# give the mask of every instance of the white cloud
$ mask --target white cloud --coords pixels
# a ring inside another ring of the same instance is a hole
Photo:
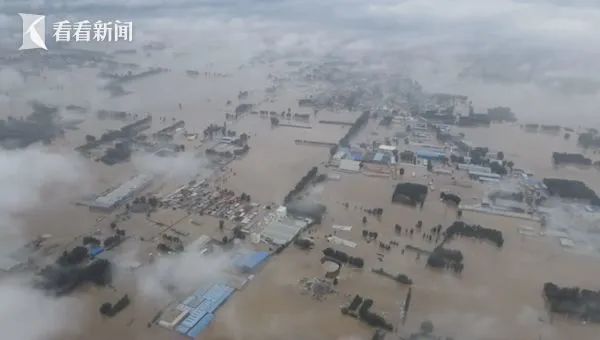
[[[9,339],[32,340],[41,340],[78,332],[85,322],[85,303],[79,299],[67,297],[55,298],[44,295],[42,291],[29,287],[27,282],[16,280],[2,280],[0,284],[0,329],[2,329],[2,338]]]
[[[42,202],[42,191],[52,185],[53,198],[60,199],[64,190],[73,190],[83,178],[83,166],[76,158],[62,155],[49,153],[38,148],[30,148],[24,150],[14,151],[0,150],[0,233],[0,250],[5,252],[24,243],[21,227],[20,214],[31,210]],[[9,339],[38,340],[46,339],[65,334],[65,332],[76,332],[81,325],[84,305],[80,299],[64,298],[58,299],[44,295],[42,291],[30,287],[31,277],[19,277],[0,280],[0,327],[3,337]]]

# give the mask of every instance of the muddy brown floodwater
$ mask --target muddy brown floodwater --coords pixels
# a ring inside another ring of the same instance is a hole
[[[517,229],[525,225],[540,232],[540,225],[523,220],[465,212],[462,220],[503,231],[505,242],[501,250],[488,243],[464,239],[452,240],[447,246],[463,251],[465,268],[461,275],[425,268],[425,256],[418,259],[415,253],[401,250],[406,244],[432,250],[436,244],[424,240],[418,232],[411,237],[394,233],[395,223],[410,229],[421,219],[425,230],[442,223],[445,228],[457,219],[456,209],[439,202],[439,191],[446,190],[458,193],[466,204],[479,202],[486,187],[463,176],[432,175],[422,167],[407,166],[406,175],[397,179],[342,173],[339,180],[325,181],[309,191],[307,198],[328,206],[325,219],[302,236],[315,240],[313,251],[304,251],[292,246],[272,258],[252,280],[217,312],[216,320],[200,338],[217,340],[316,339],[370,339],[374,330],[359,321],[341,314],[339,309],[357,294],[374,299],[373,310],[381,314],[404,334],[416,330],[423,320],[432,320],[436,334],[466,340],[518,339],[596,339],[600,329],[598,325],[585,325],[548,314],[542,296],[542,285],[550,280],[561,285],[599,289],[600,273],[589,268],[597,268],[598,258],[564,251],[555,239],[547,237],[525,237]],[[266,75],[273,70],[264,65],[232,72],[232,77],[216,79],[189,78],[180,70],[159,75],[127,85],[136,94],[109,99],[100,94],[92,103],[94,109],[122,110],[167,117],[167,124],[155,119],[149,134],[164,127],[174,118],[185,120],[187,131],[200,133],[210,123],[223,124],[224,112],[233,112],[239,90],[250,90],[248,102],[256,104],[254,110],[283,111],[310,113],[310,129],[271,126],[269,118],[248,114],[236,121],[227,121],[229,128],[249,134],[250,152],[226,166],[223,185],[239,193],[244,192],[263,205],[279,204],[287,193],[311,167],[318,166],[321,172],[332,172],[325,165],[329,157],[329,148],[295,144],[296,138],[335,143],[346,133],[347,127],[319,124],[318,119],[354,121],[360,113],[322,111],[314,118],[311,110],[297,107],[297,99],[304,97],[305,89],[287,85],[274,100],[265,100],[265,88],[270,85]],[[172,225],[189,233],[188,240],[214,231],[218,219],[206,217],[196,226],[183,211],[162,211],[152,218],[162,226],[141,216],[134,216],[119,223],[133,237],[110,254],[118,268],[112,288],[86,287],[72,295],[81,300],[88,312],[60,339],[178,339],[184,337],[156,326],[146,327],[154,315],[175,299],[156,300],[139,291],[139,277],[127,267],[130,262],[138,262],[144,267],[150,266],[149,254],[156,249],[150,240]],[[25,238],[49,232],[61,250],[81,241],[78,237],[95,232],[107,232],[115,214],[94,213],[73,204],[85,194],[102,191],[144,170],[132,163],[110,167],[76,155],[73,148],[83,143],[86,134],[98,135],[123,124],[112,121],[99,121],[90,113],[78,131],[70,132],[45,149],[66,154],[83,163],[86,174],[79,188],[54,199],[52,188],[45,189],[42,195],[45,205],[22,213]],[[600,190],[600,170],[571,167],[553,168],[551,162],[552,151],[579,152],[575,136],[567,141],[560,135],[526,132],[517,125],[504,124],[483,128],[456,129],[476,145],[502,152],[519,167],[533,171],[537,177],[563,177],[582,180],[596,190]],[[333,233],[332,224],[353,226],[352,231],[336,231],[336,236],[358,243],[354,249],[339,245],[334,247],[365,259],[365,268],[361,270],[343,267],[334,293],[318,301],[305,292],[301,280],[325,276],[320,261],[323,249],[330,246],[325,237]],[[403,181],[435,185],[422,209],[390,203],[394,185]],[[401,311],[408,287],[373,273],[369,270],[381,267],[390,273],[404,273],[413,280],[411,304],[405,326],[401,325]],[[102,302],[117,300],[124,292],[131,296],[133,303],[115,318],[105,320],[97,311]],[[353,142],[369,142],[395,135],[395,128],[378,127],[374,121]],[[397,241],[400,246],[381,251],[376,242],[367,243],[361,235],[364,229],[378,232],[381,242]],[[188,179],[174,177],[152,188],[164,194],[186,183]],[[384,215],[379,219],[365,213],[362,208],[383,208]],[[200,142],[181,141],[193,155]],[[74,104],[85,104],[85,100],[72,96]],[[13,108],[26,108],[25,103],[15,102]],[[156,84],[178,84],[158,89]],[[363,226],[362,219],[366,214],[368,221]],[[190,266],[189,271],[202,270]]]

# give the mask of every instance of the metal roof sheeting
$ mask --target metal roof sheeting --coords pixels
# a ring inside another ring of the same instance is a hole
[[[417,152],[416,150],[416,155],[421,158],[432,159],[440,159],[446,157],[446,156],[444,153],[427,150],[418,150]]]
[[[296,235],[308,225],[307,221],[285,219],[281,221],[276,221],[268,225],[262,232],[263,237],[278,245],[286,244],[292,240]]]
[[[194,337],[201,333],[210,323],[214,317],[214,312],[234,293],[235,289],[223,284],[214,284],[208,288],[204,287],[199,288],[195,293],[185,299],[182,304],[190,308],[189,314],[183,319],[175,329],[179,333]],[[258,252],[253,254],[249,260],[248,265],[253,263],[249,261],[254,261],[259,259]]]
[[[499,174],[482,172],[476,171],[469,171],[469,175],[481,178],[487,178],[496,179],[500,179],[501,177]]]
[[[203,332],[211,323],[214,319],[214,315],[209,313],[204,316],[196,325],[187,332],[187,335],[190,337],[195,338]]]
[[[357,172],[360,171],[360,162],[354,160],[350,160],[345,159],[341,160],[339,165],[339,169],[347,171]]]
[[[386,151],[393,151],[397,149],[395,146],[389,145],[380,145],[379,144],[378,149]]]
[[[134,192],[142,189],[150,183],[152,177],[145,175],[138,175],[134,177],[123,183],[118,187],[111,191],[101,196],[97,197],[95,201],[91,205],[95,207],[107,208],[111,208],[118,204],[132,195]]]
[[[267,260],[269,256],[269,252],[253,252],[248,254],[243,255],[235,261],[235,265],[239,268],[245,271],[253,271],[257,268]]]
[[[91,249],[89,252],[90,257],[94,258],[105,251],[105,248],[101,247],[98,247]]]
[[[182,324],[179,324],[175,329],[175,331],[181,334],[185,334],[184,335],[190,330],[190,327],[188,327]]]

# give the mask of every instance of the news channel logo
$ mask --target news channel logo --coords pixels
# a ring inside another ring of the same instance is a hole
[[[63,20],[55,22],[51,25],[53,32],[52,37],[56,43],[66,43],[71,42],[80,43],[103,42],[117,42],[121,41],[130,42],[133,40],[133,21],[109,20],[91,20],[85,19],[73,22],[67,20]],[[22,20],[22,43],[19,50],[24,50],[39,49],[48,50],[46,43],[46,16],[37,14],[18,13]]]

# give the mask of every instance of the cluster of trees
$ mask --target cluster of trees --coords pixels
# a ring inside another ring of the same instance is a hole
[[[443,201],[447,202],[449,201],[453,203],[458,206],[460,204],[461,200],[461,199],[458,195],[450,193],[441,192],[440,197]]]
[[[370,311],[370,309],[374,304],[372,299],[363,298],[359,295],[355,295],[349,306],[341,309],[342,314],[346,315],[347,314],[357,317],[371,326],[381,328],[389,331],[393,330],[393,326],[388,322],[381,316],[377,314]]]
[[[497,161],[490,161],[488,156],[489,150],[487,147],[476,147],[471,150],[469,154],[471,158],[471,164],[483,166],[489,166],[492,172],[501,175],[506,175],[508,172],[507,168],[513,169],[514,162],[510,161],[506,161],[504,158],[504,153],[501,151],[497,152],[496,157]],[[451,155],[450,160],[454,163],[466,163],[464,156]]]
[[[378,268],[380,269],[372,269],[372,272],[392,279],[400,283],[408,285],[411,285],[413,282],[407,275],[399,273],[400,274],[394,275],[387,272],[382,268]]]
[[[473,164],[480,165],[484,165],[488,162],[487,157],[489,150],[487,147],[475,147],[470,151],[469,155],[471,158],[471,163]]]
[[[144,196],[139,196],[141,197],[136,197],[132,202],[133,205],[139,204],[143,205],[146,204],[150,205],[152,208],[156,208],[160,203],[160,202],[157,197],[151,196],[147,198]]]
[[[414,152],[408,150],[401,152],[399,155],[400,160],[404,162],[411,163],[416,163],[416,156]]]
[[[103,241],[103,244],[106,249],[110,249],[115,247],[121,243],[125,234],[125,230],[117,229],[115,235],[110,236]]]
[[[247,142],[249,138],[248,134],[244,133],[242,133],[238,136],[240,137],[234,141],[234,144],[239,145],[245,145]]]
[[[531,123],[524,125],[525,129],[531,130],[535,130],[539,129],[539,124]]]
[[[314,244],[314,242],[308,239],[302,238],[298,238],[294,240],[294,244],[300,248],[301,249],[305,250],[309,250],[313,248]]]
[[[66,294],[70,292],[80,285],[89,282],[103,286],[109,284],[112,278],[111,273],[111,266],[110,262],[104,259],[98,259],[85,266],[48,266],[40,271],[41,282],[39,283],[41,288],[53,291],[58,295]]]
[[[240,91],[238,95],[238,99],[246,99],[248,96],[249,92],[247,91]]]
[[[101,158],[102,162],[108,165],[112,165],[129,159],[131,155],[131,150],[130,146],[128,142],[120,142],[115,144],[114,148],[108,148],[105,153]]]
[[[370,209],[366,209],[365,212],[368,214],[373,215],[379,217],[381,217],[383,214],[383,209],[381,208],[374,208]]]
[[[174,249],[166,244],[164,243],[159,243],[157,246],[157,250],[163,253],[168,253],[175,252],[175,249]],[[226,239],[226,236],[223,238]],[[225,243],[226,243],[226,241],[222,242]]]
[[[322,218],[326,211],[326,206],[322,204],[315,203],[301,200],[297,201],[299,200],[286,204],[288,214],[294,216],[303,218],[307,217],[314,221],[314,223],[321,223]]]
[[[222,133],[224,136],[227,128],[224,126],[214,124],[210,124],[208,127],[203,130],[203,134],[205,138],[213,139],[213,135],[216,133]]]
[[[513,122],[517,120],[514,113],[513,113],[509,107],[497,107],[493,108],[489,108],[487,111],[490,120],[493,121],[503,122],[504,121]]]
[[[437,246],[434,250],[430,255],[428,259],[428,265],[435,267],[440,267],[444,265],[449,262],[462,263],[464,258],[462,252],[459,250],[445,248],[441,246]]]
[[[168,242],[169,246],[168,247],[166,244],[160,243],[164,246],[159,248],[164,252],[167,248],[173,251],[180,252],[184,250],[183,242],[182,241],[179,237],[175,236],[171,236],[167,234],[163,234],[162,237],[166,242]]]
[[[428,187],[425,185],[414,183],[399,183],[396,187],[393,194],[392,201],[397,202],[405,203],[413,205],[417,205],[418,203],[423,204],[426,198],[428,191]]]
[[[107,303],[102,304],[99,310],[101,314],[107,316],[111,317],[116,315],[130,304],[130,300],[127,294],[126,294],[113,305],[112,304],[107,302]]]
[[[82,242],[84,246],[90,245],[95,246],[100,246],[101,242],[100,240],[91,236],[84,236]]]
[[[378,233],[376,232],[369,231],[365,229],[365,230],[362,231],[362,235],[368,242],[372,240],[376,240],[378,236]],[[362,221],[366,221],[366,218],[365,220]]]
[[[236,117],[241,114],[248,112],[252,109],[252,104],[251,104],[243,103],[245,104],[240,104],[236,107],[235,111]]]
[[[578,143],[582,146],[586,148],[594,147],[595,148],[600,147],[600,136],[596,130],[591,130],[591,131],[580,134],[578,138]]]
[[[61,256],[57,259],[57,263],[62,266],[70,266],[77,265],[81,263],[88,258],[88,249],[82,246],[78,246],[69,251],[64,251]]]
[[[315,184],[323,182],[328,179],[328,175],[326,174],[319,174],[313,181]]]
[[[491,123],[490,118],[487,114],[475,113],[471,112],[468,116],[460,116],[458,120],[458,125],[461,126],[469,126],[488,125]]]
[[[562,288],[551,282],[544,283],[543,291],[551,312],[555,313],[564,314],[570,317],[578,318],[584,321],[600,322],[600,291],[593,291],[576,287],[570,287]]]
[[[233,153],[230,151],[224,151],[218,152],[211,148],[209,148],[204,152],[208,155],[213,156],[217,156],[225,158],[231,158],[233,157]]]
[[[167,234],[163,234],[162,237],[164,239],[167,241],[175,243],[177,243],[181,244],[182,242],[182,241],[179,237],[175,236],[171,236]]]
[[[359,295],[357,293],[348,307],[349,312],[350,311],[356,311],[358,307],[362,304],[363,300],[363,298]]]
[[[308,114],[306,114],[294,113],[293,117],[295,118],[293,119],[304,121],[308,121],[310,119],[310,115]]]
[[[330,151],[330,156],[332,157],[338,152],[339,148],[340,147],[336,144],[337,145],[332,145],[330,148],[329,153]]]
[[[458,273],[462,272],[464,265],[462,262],[463,258],[462,252],[458,250],[444,248],[441,246],[437,246],[434,250],[429,256],[427,261],[427,265],[434,268],[440,268],[451,269]]]
[[[372,337],[371,340],[384,340],[386,332],[384,330],[380,329],[376,329],[375,332]]]
[[[312,99],[308,99],[304,98],[306,99],[299,99],[298,101],[298,105],[301,106],[314,106],[315,104],[313,100]]]
[[[355,122],[350,128],[346,134],[345,136],[340,139],[339,144],[340,145],[344,147],[349,147],[350,145],[350,139],[354,137],[358,132],[368,121],[370,114],[368,111],[365,111]]]
[[[331,248],[327,248],[322,251],[324,255],[340,262],[343,264],[347,263],[355,267],[359,268],[363,268],[364,264],[364,260],[362,258],[349,256],[348,254],[342,251],[335,250]]]
[[[240,201],[245,202],[250,202],[251,200],[251,196],[249,194],[243,193],[240,196]]]
[[[358,310],[358,314],[360,319],[364,321],[368,324],[373,327],[377,327],[385,329],[389,331],[393,330],[393,326],[382,317],[381,315],[371,312],[370,309],[373,305],[373,300],[368,298],[363,300],[362,304]]]
[[[450,157],[450,161],[453,163],[458,163],[462,164],[466,163],[464,156],[454,155],[456,154],[451,154]]]
[[[552,157],[555,164],[559,165],[560,164],[575,164],[586,165],[588,166],[592,164],[592,160],[586,157],[581,154],[571,153],[562,153],[554,152]]]
[[[318,171],[317,167],[313,167],[306,175],[301,178],[301,179],[291,191],[285,196],[284,200],[284,204],[291,202],[291,201],[295,195],[299,194],[316,176]]]
[[[237,226],[232,229],[233,234],[233,237],[239,239],[244,240],[246,236],[246,235],[243,231],[241,226]]]
[[[543,124],[540,126],[543,131],[551,132],[555,132],[555,133],[560,131],[561,129],[562,128],[558,125],[547,125]]]
[[[580,181],[574,180],[550,178],[545,178],[543,182],[547,187],[551,195],[557,195],[563,198],[571,198],[576,199],[589,200],[591,204],[600,206],[600,199],[595,192],[584,183]]]
[[[384,116],[380,122],[380,125],[383,126],[389,126],[391,124],[393,117],[391,116]]]
[[[502,247],[504,242],[503,236],[501,231],[493,229],[483,227],[479,225],[470,225],[465,223],[461,221],[455,221],[451,226],[446,229],[445,234],[445,242],[455,236],[460,236],[476,238],[481,239],[486,239],[492,242],[498,247]]]
[[[92,135],[88,135],[90,134],[86,135],[85,140],[86,138],[86,143],[92,143],[96,142],[96,137]]]
[[[503,176],[507,174],[508,172],[507,168],[506,170],[505,162],[500,162],[494,161],[489,163],[490,168],[492,172],[493,173],[498,174]]]

